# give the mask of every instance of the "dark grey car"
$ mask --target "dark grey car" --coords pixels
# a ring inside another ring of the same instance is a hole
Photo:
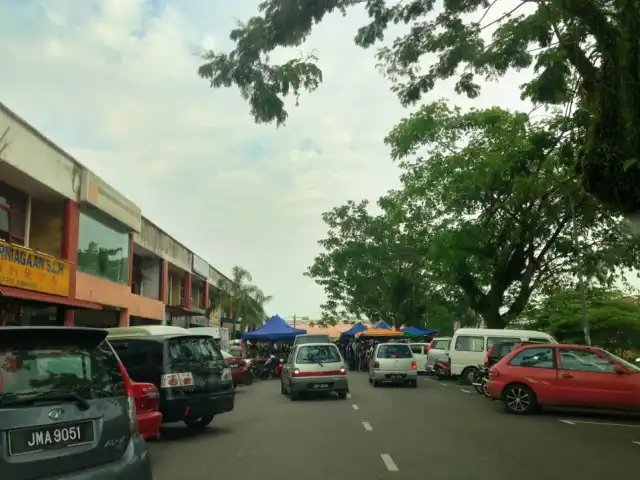
[[[152,480],[152,473],[146,444],[137,431],[137,420],[131,383],[110,345],[105,340],[107,332],[99,329],[19,327],[0,328],[0,478],[9,480],[112,480]]]

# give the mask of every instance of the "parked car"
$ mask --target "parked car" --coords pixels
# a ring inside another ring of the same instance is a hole
[[[4,327],[0,332],[0,477],[13,480],[49,479],[116,478],[123,480],[151,480],[153,477],[146,443],[139,434],[133,385],[110,345],[105,340],[108,332],[100,329],[53,327]]]
[[[490,369],[487,390],[490,397],[497,400],[502,400],[509,411],[516,414],[527,414],[545,406],[587,408],[616,409],[638,411],[640,407],[640,366],[622,359],[600,348],[584,346],[549,344],[532,344],[515,348]]]
[[[415,342],[417,343],[410,343],[409,346],[412,352],[417,363],[417,367],[418,373],[425,373],[427,369],[427,360],[429,348],[430,343]]]
[[[542,342],[522,341],[507,341],[505,342],[496,343],[490,346],[487,352],[485,359],[484,366],[490,367],[494,365],[501,359],[517,347],[525,345],[535,344],[539,344]]]
[[[448,351],[451,368],[451,376],[460,378],[465,383],[472,383],[476,373],[478,365],[483,363],[487,352],[494,343],[508,342],[535,341],[545,343],[557,343],[553,337],[544,332],[526,330],[492,329],[460,328],[454,332]]]
[[[191,334],[188,329],[168,326],[147,326],[109,329],[108,339],[116,351],[133,381],[155,384],[160,393],[160,409],[165,423],[183,421],[189,428],[201,428],[210,424],[215,416],[233,410],[235,398],[231,369],[225,364],[221,351],[211,336],[207,335]]]
[[[427,356],[425,368],[427,372],[433,372],[433,368],[436,363],[441,361],[445,363],[449,361],[448,351],[451,340],[451,337],[437,337],[430,342],[427,351]]]
[[[231,370],[232,378],[234,386],[241,385],[251,385],[254,379],[253,375],[249,371],[247,361],[241,357],[237,357],[225,351],[221,351],[222,355],[226,364]]]
[[[331,343],[329,336],[325,334],[301,334],[296,336],[294,342],[294,346],[303,344],[318,343]]]
[[[281,393],[289,396],[291,400],[296,400],[301,394],[335,392],[342,399],[346,398],[349,390],[346,365],[337,347],[331,343],[316,343],[294,346],[283,367],[281,375]]]
[[[369,364],[368,371],[369,381],[374,387],[378,387],[382,382],[399,383],[407,383],[413,387],[417,387],[417,363],[408,345],[400,343],[381,343],[376,346]]]
[[[160,438],[160,428],[163,419],[160,411],[159,400],[160,396],[157,387],[150,383],[139,383],[133,382],[133,387],[136,404],[136,413],[140,435],[147,440]]]

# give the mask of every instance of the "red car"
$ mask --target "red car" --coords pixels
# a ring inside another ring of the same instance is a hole
[[[162,423],[162,414],[159,410],[159,392],[155,385],[148,383],[140,383],[132,382],[136,405],[136,411],[140,435],[146,439],[160,439],[160,426]]]
[[[600,348],[584,346],[555,344],[532,344],[517,347],[492,367],[489,372],[488,393],[491,398],[503,401],[508,411],[517,414],[531,413],[544,406],[551,406],[567,408],[590,408],[636,410],[640,409],[640,367],[624,360]]]
[[[253,382],[253,377],[249,371],[247,363],[243,358],[234,356],[226,351],[222,350],[224,360],[231,370],[234,386],[241,385],[251,385]]]

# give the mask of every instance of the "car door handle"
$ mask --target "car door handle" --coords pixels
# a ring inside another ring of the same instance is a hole
[[[567,373],[563,373],[562,376],[562,378],[570,379],[575,377],[571,374]]]

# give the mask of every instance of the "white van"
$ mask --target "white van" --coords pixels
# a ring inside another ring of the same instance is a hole
[[[491,329],[459,328],[454,334],[449,347],[448,354],[451,366],[451,375],[460,376],[462,380],[471,383],[477,366],[484,363],[487,351],[492,345],[502,342],[534,341],[545,343],[558,343],[552,336],[544,332],[527,330]]]

